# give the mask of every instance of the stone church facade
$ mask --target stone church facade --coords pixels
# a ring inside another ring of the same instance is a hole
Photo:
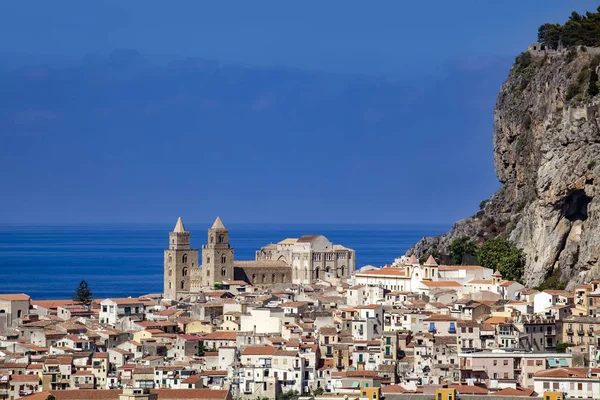
[[[319,279],[338,279],[350,277],[355,268],[355,251],[339,245],[334,245],[322,235],[304,235],[297,239],[287,239],[277,244],[270,244],[257,251],[255,260],[243,261],[236,261],[234,257],[234,249],[229,242],[229,232],[218,216],[207,233],[207,242],[202,247],[199,259],[199,250],[190,248],[190,232],[186,231],[180,217],[173,231],[169,233],[169,248],[164,251],[164,296],[169,299],[180,300],[200,293],[206,289],[212,290],[216,283],[235,280],[242,280],[254,286],[265,287],[277,284],[310,284]]]
[[[289,238],[275,244],[271,243],[256,252],[256,260],[276,260],[286,263],[292,270],[292,284],[310,284],[319,279],[330,280],[349,278],[355,269],[355,250],[334,244],[322,235],[304,235],[298,238]]]

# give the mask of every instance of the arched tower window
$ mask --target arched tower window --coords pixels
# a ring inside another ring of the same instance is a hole
[[[315,270],[314,276],[315,274],[315,279],[319,279],[319,276],[320,272],[318,266]]]
[[[187,263],[188,258],[187,254],[183,254],[182,258],[182,262],[185,263]]]
[[[286,282],[285,274],[282,274],[281,277],[281,282],[284,283]]]
[[[275,283],[276,279],[276,277],[274,273],[273,272],[271,279],[272,283]]]
[[[263,274],[262,277],[262,283],[265,283],[266,279],[266,274]]]
[[[169,277],[172,276],[172,269],[170,268],[169,267],[168,274]]]
[[[169,282],[169,289],[172,289],[172,284],[173,283]]]
[[[225,243],[225,235],[220,235],[219,240],[220,243]]]
[[[222,264],[225,264],[226,262],[226,256],[224,255],[222,255],[221,260]]]
[[[222,268],[221,273],[223,277],[225,277],[227,273],[227,272],[226,268]]]
[[[187,268],[183,268],[182,272],[182,276],[185,276],[183,277],[187,276]]]
[[[208,263],[206,264],[210,264],[211,260],[210,256],[207,256],[206,262]]]
[[[207,268],[207,277],[210,276],[210,269]]]
[[[211,244],[214,243],[214,236],[211,235],[210,238],[210,242]]]
[[[185,283],[185,282],[183,279],[181,282],[181,289],[184,289]]]
[[[256,275],[254,274],[252,274],[252,283],[253,285],[256,281]]]

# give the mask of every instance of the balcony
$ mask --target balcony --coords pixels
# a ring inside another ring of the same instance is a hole
[[[566,333],[569,335],[573,335],[574,332],[572,328],[567,328]]]
[[[587,333],[588,333],[589,336],[593,336],[594,334],[594,333],[593,329],[589,329]]]
[[[578,335],[584,335],[585,332],[583,332],[585,331],[581,328],[577,330]]]

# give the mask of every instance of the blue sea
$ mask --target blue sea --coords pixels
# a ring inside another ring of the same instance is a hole
[[[173,229],[174,224],[140,224],[136,225],[100,224],[78,225],[0,225],[0,293],[26,293],[34,299],[52,299],[71,298],[76,287],[81,280],[87,281],[96,298],[139,295],[162,292],[163,251],[168,244],[168,232]],[[297,237],[303,234],[323,234],[334,243],[355,249],[357,267],[369,264],[380,266],[391,262],[424,236],[440,234],[449,228],[444,225],[410,226],[402,225],[314,225],[228,224],[231,245],[235,248],[235,259],[240,260],[254,259],[255,251],[264,245],[290,237]],[[186,224],[186,230],[191,232],[192,247],[199,248],[206,242],[206,231],[212,224]]]

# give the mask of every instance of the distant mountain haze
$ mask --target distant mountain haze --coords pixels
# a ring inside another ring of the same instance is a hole
[[[301,70],[296,68],[247,66],[194,58],[181,58],[162,63],[135,50],[116,50],[107,55],[89,55],[78,61],[58,59],[26,59],[24,66],[7,68],[9,55],[0,55],[4,68],[0,69],[0,117],[2,189],[0,200],[0,222],[122,222],[169,221],[180,215],[191,221],[207,221],[217,215],[232,222],[443,223],[468,216],[499,187],[493,171],[492,146],[492,112],[499,87],[507,75],[513,58],[463,58],[437,66],[425,65],[423,73],[399,80]]]

